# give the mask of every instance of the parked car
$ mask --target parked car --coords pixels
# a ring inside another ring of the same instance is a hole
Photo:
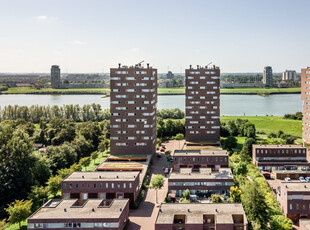
[[[161,153],[157,153],[157,158],[161,158]]]
[[[169,173],[169,169],[167,168],[165,168],[164,173],[167,174]]]
[[[306,177],[305,180],[308,182],[310,182],[310,177]]]
[[[299,177],[300,182],[306,182],[305,178],[303,177]]]
[[[291,178],[287,177],[283,179],[287,182],[291,182]]]
[[[166,149],[166,148],[163,144],[161,147],[165,149]]]
[[[160,151],[163,152],[165,151],[165,148],[161,147],[160,146]]]

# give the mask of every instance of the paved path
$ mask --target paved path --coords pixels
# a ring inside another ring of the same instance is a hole
[[[136,210],[130,210],[129,216],[130,222],[128,230],[155,230],[155,223],[160,203],[164,201],[168,190],[168,181],[165,177],[165,183],[163,188],[158,191],[158,204],[156,204],[156,191],[153,189],[148,189],[144,200],[140,204],[139,208]],[[162,157],[158,158],[154,156],[152,165],[151,170],[151,179],[154,175],[163,173],[163,168],[170,166],[166,159],[165,155],[162,155]],[[167,150],[171,150],[173,152],[174,149],[178,149],[180,144],[182,148],[183,141],[176,141],[171,141],[166,144]]]

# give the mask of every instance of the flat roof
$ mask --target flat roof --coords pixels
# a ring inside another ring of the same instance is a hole
[[[77,202],[82,200],[70,199],[68,200],[58,200],[60,201],[52,200],[49,201],[30,217],[29,220],[57,219],[118,219],[124,210],[128,202],[128,199],[114,199],[111,204],[107,207],[101,206],[100,208],[99,205],[105,200],[97,199],[91,199],[87,200],[83,205],[78,207],[73,205]]]
[[[228,156],[228,154],[226,150],[175,150],[173,154],[173,156]]]
[[[302,146],[304,145],[268,145],[258,144],[254,144],[253,147],[258,148],[300,148],[305,149],[307,148]]]
[[[298,170],[273,170],[274,173],[285,174],[293,174],[291,173],[300,174],[309,174],[310,172],[310,171]]]
[[[203,224],[203,215],[215,215],[216,221],[218,223],[231,223],[233,220],[232,215],[244,215],[244,223],[248,223],[247,222],[243,208],[242,203],[191,203],[187,204],[177,203],[167,203],[161,205],[159,212],[157,217],[156,224],[172,224],[174,221],[174,215],[186,215],[185,222],[187,224]]]
[[[110,180],[121,181],[126,180],[130,181],[134,181],[138,177],[140,172],[138,171],[121,172],[119,171],[97,171],[93,172],[73,172],[62,181],[68,182],[66,181],[112,181]]]
[[[211,169],[207,168],[203,168],[198,172],[193,172],[190,170],[186,169],[180,169],[180,172],[173,172],[169,175],[169,179],[233,179],[233,175],[230,168],[221,168],[220,167],[219,172],[211,172]]]
[[[306,192],[310,192],[310,184],[306,182],[281,182],[282,186],[283,187],[288,191],[294,192],[295,191],[299,192],[300,191]]]

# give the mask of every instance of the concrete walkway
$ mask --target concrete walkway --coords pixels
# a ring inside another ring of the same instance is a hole
[[[155,230],[155,223],[160,203],[164,201],[168,190],[168,180],[169,179],[165,178],[165,183],[163,188],[158,191],[158,204],[156,204],[156,191],[153,189],[148,189],[146,193],[145,198],[140,204],[139,208],[136,210],[130,210],[129,216],[130,222],[128,230]],[[153,157],[153,163],[151,169],[151,178],[157,174],[163,174],[163,168],[170,167],[170,166],[166,159],[166,156],[163,154],[161,158]],[[171,141],[166,144],[167,150],[171,150],[173,153],[173,150],[178,148],[179,144],[179,141]],[[181,140],[180,147],[183,143]]]

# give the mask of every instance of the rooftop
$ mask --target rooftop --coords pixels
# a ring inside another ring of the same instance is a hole
[[[179,203],[175,204],[171,203],[165,203],[167,204],[162,204],[159,212],[157,217],[156,224],[172,224],[174,221],[174,215],[186,215],[185,224],[203,224],[203,215],[215,215],[216,223],[233,223],[232,215],[242,215],[245,217],[245,214],[243,209],[242,204],[232,203],[227,204],[221,203],[195,203],[185,204]],[[246,217],[244,222],[247,222]]]
[[[282,182],[282,187],[284,187],[287,191],[296,192],[294,191],[298,192],[302,191],[303,192],[309,192],[310,194],[310,184],[306,182]]]
[[[214,156],[212,155],[221,156],[228,156],[227,151],[225,150],[219,150],[215,149],[211,150],[200,150],[196,149],[198,150],[175,150],[173,154],[173,156]]]
[[[257,145],[253,145],[253,147],[258,148],[287,148],[285,149],[290,148],[299,148],[306,149],[306,147],[304,147],[301,145],[270,145],[256,144]]]
[[[36,212],[28,220],[49,219],[79,219],[83,218],[92,219],[107,219],[105,218],[114,219],[119,219],[120,216],[128,203],[128,199],[116,199],[111,201],[107,201],[98,199],[82,200],[71,199],[69,200],[50,200],[46,203]]]
[[[138,177],[140,172],[138,171],[121,172],[117,171],[105,171],[103,172],[97,171],[93,172],[73,172],[62,181],[83,181],[81,180],[90,181],[107,181],[116,180],[125,181],[123,180],[130,181],[134,181]]]
[[[230,168],[221,168],[220,167],[219,172],[212,172],[210,168],[200,168],[200,171],[198,172],[192,172],[192,169],[190,168],[181,168],[179,174],[178,172],[174,172],[169,175],[169,179],[233,179],[233,176]]]
[[[304,170],[273,170],[274,173],[285,174],[308,174],[310,173],[310,169],[306,170],[308,171]]]

